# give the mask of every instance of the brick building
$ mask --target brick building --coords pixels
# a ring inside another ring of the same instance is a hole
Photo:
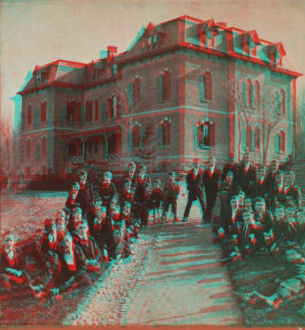
[[[155,26],[150,23],[141,36],[128,51],[117,55],[117,47],[108,47],[107,57],[88,64],[59,60],[43,66],[37,66],[30,81],[19,93],[22,97],[22,120],[20,135],[20,172],[26,175],[62,171],[68,164],[90,162],[104,166],[110,163],[115,167],[124,167],[129,158],[141,162],[150,162],[155,169],[172,169],[181,170],[194,157],[206,159],[211,155],[215,156],[220,167],[232,152],[238,161],[246,150],[250,150],[256,163],[268,162],[273,158],[284,159],[290,154],[294,155],[296,106],[296,78],[302,75],[289,69],[285,61],[285,51],[282,43],[271,43],[260,38],[255,31],[246,31],[209,20],[205,21],[187,16],[183,16]]]

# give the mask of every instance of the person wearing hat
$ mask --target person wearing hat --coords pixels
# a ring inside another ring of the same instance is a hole
[[[266,174],[266,167],[264,166],[260,166],[258,172],[258,176],[257,180],[255,184],[255,196],[258,197],[263,197],[264,199],[267,198],[269,189],[267,185]]]
[[[205,190],[203,182],[202,171],[199,167],[199,160],[194,158],[192,165],[192,169],[188,173],[186,179],[186,183],[188,192],[188,196],[187,203],[185,209],[183,218],[183,222],[187,222],[188,220],[192,204],[198,200],[200,204],[202,213],[202,222],[204,222],[204,218],[206,203],[206,199]]]

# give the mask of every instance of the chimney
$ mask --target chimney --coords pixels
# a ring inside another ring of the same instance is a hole
[[[107,49],[108,57],[112,57],[116,55],[117,53],[117,47],[113,46],[108,46]]]

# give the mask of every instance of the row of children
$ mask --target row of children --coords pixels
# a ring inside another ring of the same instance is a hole
[[[7,233],[4,238],[3,248],[1,252],[0,280],[2,291],[10,291],[12,287],[23,287],[38,297],[44,297],[48,295],[56,295],[84,284],[90,283],[90,275],[102,272],[104,263],[113,260],[130,257],[131,253],[131,244],[137,240],[140,227],[147,224],[149,208],[156,211],[158,219],[161,204],[163,203],[163,219],[170,204],[175,205],[176,200],[179,193],[179,186],[175,184],[174,173],[171,173],[162,193],[159,180],[155,181],[154,188],[150,192],[150,182],[145,176],[146,172],[143,166],[135,176],[135,165],[130,162],[127,173],[123,177],[117,195],[115,186],[111,181],[112,176],[110,172],[105,172],[100,186],[94,191],[93,185],[88,182],[86,171],[80,171],[79,180],[73,184],[63,210],[57,212],[55,219],[46,219],[44,225],[44,234],[36,237],[34,241],[26,251],[25,255],[16,246],[14,237],[12,233]],[[26,261],[31,256],[37,271],[31,272]]]

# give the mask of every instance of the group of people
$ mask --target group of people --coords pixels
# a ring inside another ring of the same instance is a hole
[[[26,251],[26,256],[17,248],[14,235],[10,232],[4,234],[3,247],[1,251],[0,280],[2,291],[9,291],[21,285],[29,292],[37,297],[44,297],[50,295],[59,295],[64,292],[86,284],[90,284],[91,274],[101,273],[104,263],[126,258],[131,255],[131,244],[137,241],[140,228],[148,225],[148,214],[151,209],[154,214],[154,222],[159,221],[160,217],[164,223],[170,204],[176,215],[177,200],[179,193],[179,186],[175,181],[175,172],[169,173],[164,189],[160,188],[160,180],[151,181],[146,174],[146,166],[141,167],[137,171],[135,163],[130,162],[127,170],[117,186],[112,181],[112,173],[107,171],[103,175],[101,183],[95,188],[87,179],[87,173],[84,169],[79,172],[78,180],[73,183],[63,209],[58,211],[55,217],[45,219],[44,226],[44,233],[36,237],[34,241]],[[29,256],[33,258],[40,272],[34,279],[28,271],[25,259]]]
[[[43,235],[38,236],[28,251],[34,258],[41,272],[39,278],[33,280],[26,269],[24,259],[16,246],[14,237],[11,232],[6,234],[1,252],[0,279],[2,290],[10,291],[12,287],[20,285],[26,286],[35,296],[58,295],[67,290],[71,290],[81,285],[90,283],[90,274],[102,272],[103,263],[128,257],[132,254],[131,245],[138,239],[140,228],[147,226],[149,213],[153,213],[153,221],[164,223],[171,207],[174,223],[178,223],[177,210],[177,203],[180,192],[180,187],[176,180],[175,172],[168,173],[166,181],[162,186],[159,179],[151,180],[146,174],[146,166],[137,169],[134,163],[130,161],[127,171],[116,186],[112,181],[112,174],[106,170],[100,184],[94,188],[92,183],[87,181],[87,172],[83,170],[79,172],[78,180],[73,183],[64,207],[57,212],[54,219],[45,219]],[[186,176],[187,199],[182,221],[187,223],[193,202],[198,201],[201,207],[203,223],[211,225],[223,248],[223,260],[236,261],[246,258],[250,255],[261,252],[274,254],[281,253],[291,257],[291,249],[299,251],[302,240],[302,234],[305,229],[305,211],[301,207],[301,191],[295,184],[295,176],[292,171],[280,172],[278,160],[272,161],[269,171],[263,166],[257,168],[250,164],[250,155],[246,154],[240,164],[235,163],[232,156],[221,172],[216,167],[215,157],[209,157],[205,170],[201,167],[202,162],[196,158],[192,163],[192,167]],[[220,213],[215,209],[218,201]],[[256,292],[256,296],[264,297]]]

